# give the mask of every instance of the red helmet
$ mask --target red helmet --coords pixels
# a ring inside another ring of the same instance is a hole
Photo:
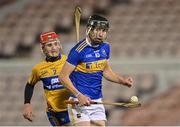
[[[48,32],[46,32],[41,34],[40,36],[40,40],[42,44],[44,44],[50,41],[57,41],[57,40],[59,36],[59,35],[52,31]]]

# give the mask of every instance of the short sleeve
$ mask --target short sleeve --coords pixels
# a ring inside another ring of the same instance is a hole
[[[34,85],[40,80],[38,74],[38,72],[35,66],[32,70],[31,75],[29,77],[28,82],[29,84]]]
[[[74,49],[76,48],[72,48],[68,56],[67,61],[69,63],[75,66],[77,66],[80,60],[80,53],[79,52]]]

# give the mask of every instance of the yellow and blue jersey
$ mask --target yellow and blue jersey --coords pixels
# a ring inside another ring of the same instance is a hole
[[[105,42],[101,44],[96,47],[91,46],[91,45],[86,42],[86,39],[85,39],[81,41],[72,48],[68,56],[67,62],[75,66],[76,66],[75,70],[71,73],[70,78],[73,84],[79,91],[85,95],[89,96],[92,99],[97,99],[102,98],[102,81],[103,71],[105,67],[110,56],[110,47],[108,43],[106,42]]]
[[[65,111],[67,110],[67,106],[64,101],[65,99],[66,101],[69,97],[69,93],[68,92],[60,82],[58,77],[63,66],[66,61],[67,57],[65,55],[61,55],[61,57],[59,60],[52,62],[48,62],[45,60],[44,60],[36,65],[34,67],[32,70],[31,76],[29,77],[28,82],[29,84],[34,85],[39,81],[41,80],[43,83],[44,90],[47,103],[48,107],[46,108],[51,108],[52,110],[56,112]]]

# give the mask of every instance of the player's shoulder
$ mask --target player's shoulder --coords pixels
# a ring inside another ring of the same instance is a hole
[[[104,44],[102,45],[107,46],[111,46],[108,44],[110,43],[106,41],[102,43]]]
[[[86,39],[84,39],[80,41],[73,47],[72,51],[73,49],[74,51],[80,53],[87,45],[88,47],[88,42],[87,44]]]
[[[109,42],[103,42],[101,45],[101,47],[109,49],[110,47]]]
[[[63,54],[61,54],[61,60],[62,60],[66,61],[67,57],[67,55]]]
[[[33,70],[38,70],[45,65],[46,61],[44,60],[41,61],[33,66]]]
[[[62,59],[63,58],[67,58],[67,55],[65,54],[61,54]]]

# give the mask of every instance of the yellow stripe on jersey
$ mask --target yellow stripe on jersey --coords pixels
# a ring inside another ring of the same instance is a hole
[[[82,42],[76,49],[76,51],[80,52],[82,49],[88,45],[86,42],[86,41]]]
[[[85,45],[80,48],[78,52],[80,52],[89,44],[86,43]]]
[[[103,71],[106,65],[107,61],[108,60],[105,59],[101,60],[92,62],[82,63],[81,63],[76,67],[76,71],[78,71],[86,73],[92,73],[96,72]]]
[[[76,50],[86,43],[86,41],[84,41],[80,44],[79,45],[76,49]]]

